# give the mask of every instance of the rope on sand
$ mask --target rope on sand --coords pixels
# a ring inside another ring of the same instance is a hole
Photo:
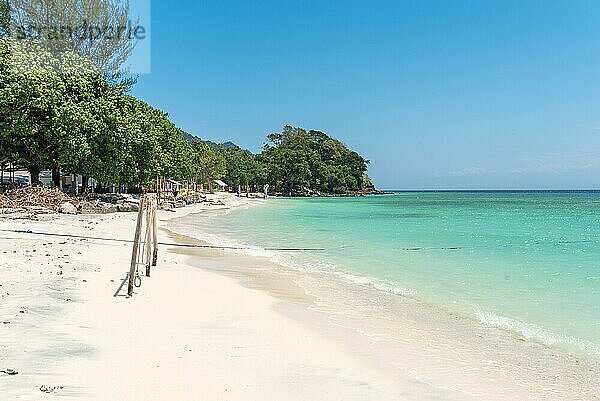
[[[29,230],[12,230],[0,229],[1,232],[6,232],[22,234],[36,235],[83,239],[104,241],[126,243],[133,243],[133,240],[88,236],[84,236],[65,234],[40,232],[36,232]],[[211,249],[230,250],[253,250],[256,248],[246,247],[224,246],[192,244],[183,244],[162,242],[158,242],[159,245],[178,247]],[[263,248],[264,250],[271,251],[325,251],[325,248]]]

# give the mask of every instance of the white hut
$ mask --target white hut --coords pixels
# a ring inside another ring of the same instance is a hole
[[[229,187],[227,184],[220,180],[216,179],[217,180],[213,180],[214,182],[218,187],[220,191],[227,191],[228,187]]]

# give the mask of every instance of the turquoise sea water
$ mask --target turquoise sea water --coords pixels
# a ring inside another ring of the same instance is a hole
[[[264,252],[285,265],[303,269],[332,272],[363,284],[368,283],[381,290],[413,297],[478,319],[484,324],[514,331],[526,337],[568,349],[574,352],[600,357],[600,192],[401,192],[390,195],[353,198],[268,199],[268,206],[233,210],[225,214],[198,217],[198,225],[217,235],[209,241],[251,245],[260,253],[261,249],[277,247],[320,247],[326,250],[300,253],[286,252]]]

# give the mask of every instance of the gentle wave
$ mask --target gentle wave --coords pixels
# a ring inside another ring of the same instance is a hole
[[[559,345],[575,347],[587,354],[597,357],[600,356],[600,347],[596,344],[576,337],[554,333],[546,328],[530,323],[526,323],[518,320],[503,316],[490,312],[475,311],[475,315],[482,324],[488,327],[493,327],[513,332],[521,335],[530,340],[534,340],[549,345]]]
[[[181,234],[203,241],[212,246],[219,247],[230,248],[232,249],[223,249],[223,251],[227,251],[240,252],[252,256],[265,257],[270,258],[274,257],[275,251],[269,251],[263,248],[255,246],[225,237],[220,235],[209,233],[205,231],[200,231],[192,229],[185,229],[188,227],[180,226],[173,229]]]
[[[369,277],[365,276],[361,276],[338,271],[334,273],[339,277],[340,277],[355,284],[370,286],[378,290],[402,296],[406,296],[411,297],[417,295],[417,291],[407,288],[399,286],[392,282],[387,280]]]
[[[221,235],[195,230],[191,227],[180,226],[182,233],[196,238],[215,246],[222,246],[242,249],[224,250],[230,252],[236,252],[251,256],[267,258],[278,265],[300,271],[331,274],[350,283],[373,288],[377,290],[401,296],[414,297],[419,293],[415,290],[403,287],[389,280],[350,273],[333,264],[318,260],[302,260],[292,253],[272,251]],[[559,345],[577,348],[586,354],[596,357],[600,357],[600,347],[596,344],[576,337],[554,333],[543,327],[531,323],[527,323],[491,312],[473,311],[476,317],[484,326],[497,328],[519,334],[530,340],[538,341],[547,345]]]
[[[402,296],[415,296],[418,292],[409,288],[402,287],[391,281],[383,279],[353,274],[344,271],[337,266],[332,264],[317,260],[306,261],[295,258],[293,254],[269,250],[219,235],[210,233],[203,231],[201,233],[196,230],[181,230],[186,232],[181,234],[188,235],[214,246],[219,246],[235,248],[241,248],[243,249],[224,250],[242,253],[251,256],[264,257],[281,266],[307,272],[332,274],[349,282],[355,284],[369,286],[378,290]]]

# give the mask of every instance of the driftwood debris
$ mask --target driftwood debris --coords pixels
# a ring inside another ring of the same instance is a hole
[[[120,212],[138,212],[139,200],[131,195],[123,194],[89,194],[81,196],[73,196],[64,193],[57,188],[52,189],[44,187],[24,187],[9,190],[3,194],[0,194],[0,214],[23,213],[37,214],[52,213],[75,214],[102,214]]]
[[[29,207],[40,207],[57,212],[60,206],[61,205],[68,202],[74,203],[74,198],[73,198],[57,189],[53,189],[41,187],[23,187],[8,190],[4,194],[0,194],[0,209],[13,209]]]

